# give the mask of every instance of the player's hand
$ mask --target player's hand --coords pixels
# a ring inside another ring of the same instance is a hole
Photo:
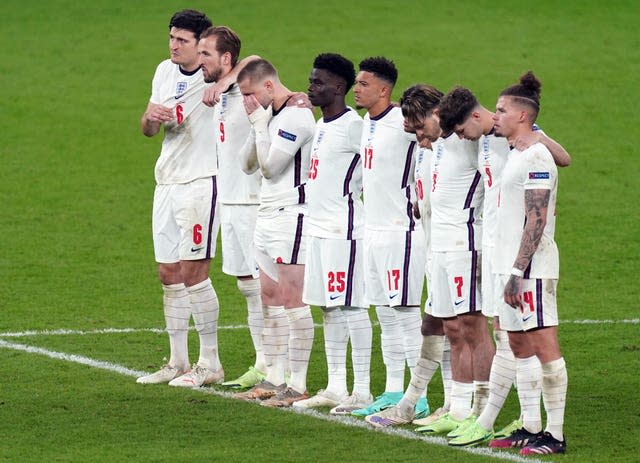
[[[171,121],[174,117],[174,113],[173,109],[163,106],[164,105],[150,103],[144,116],[147,121],[157,123],[165,123]]]
[[[309,99],[307,94],[302,92],[295,92],[287,101],[286,106],[313,109],[313,107]]]
[[[524,151],[532,145],[541,141],[542,136],[541,132],[535,131],[530,133],[517,136],[513,142],[513,146],[520,151]]]
[[[271,105],[266,110],[258,101],[254,95],[245,95],[243,98],[243,103],[247,112],[250,121],[256,130],[256,132],[266,127],[272,116]]]
[[[206,106],[211,107],[215,106],[215,104],[219,102],[221,93],[223,93],[224,90],[221,91],[216,85],[210,86],[205,89],[202,101]]]
[[[504,300],[507,304],[515,309],[519,309],[522,308],[521,294],[522,288],[522,278],[515,275],[511,275],[505,287],[504,294]]]

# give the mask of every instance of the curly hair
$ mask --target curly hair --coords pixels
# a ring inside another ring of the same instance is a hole
[[[196,10],[189,9],[185,9],[175,13],[172,17],[169,23],[169,30],[173,27],[180,29],[184,29],[193,32],[196,38],[199,39],[202,32],[213,25],[212,24],[211,20],[203,13]]]
[[[457,86],[441,99],[439,106],[440,126],[444,132],[453,132],[456,125],[463,124],[479,104],[476,98],[470,90],[459,86]]]
[[[383,57],[372,57],[362,60],[359,64],[359,70],[362,71],[369,72],[386,81],[392,85],[395,85],[398,76],[398,72],[393,61]]]
[[[313,67],[317,69],[323,69],[345,80],[346,85],[345,90],[346,94],[355,82],[355,69],[352,62],[339,54],[331,53],[321,53],[314,59]]]

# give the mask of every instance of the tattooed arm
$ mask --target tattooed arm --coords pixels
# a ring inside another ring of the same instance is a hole
[[[525,203],[526,223],[524,227],[519,250],[513,267],[517,271],[524,272],[528,266],[540,242],[547,220],[547,212],[551,191],[546,189],[531,189],[525,191]],[[520,297],[522,282],[522,276],[512,274],[507,282],[504,293],[504,299],[506,303],[515,308],[519,308],[521,304]]]

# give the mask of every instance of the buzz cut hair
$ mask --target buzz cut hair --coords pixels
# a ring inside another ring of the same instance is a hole
[[[379,57],[372,57],[362,60],[359,64],[359,70],[372,73],[377,77],[387,82],[392,86],[396,84],[398,76],[398,72],[394,62],[384,57],[377,56]]]
[[[444,132],[450,132],[454,131],[455,126],[463,124],[468,119],[475,108],[479,106],[478,100],[469,89],[463,87],[457,86],[446,95],[442,99],[439,106],[439,110],[440,126]]]
[[[321,69],[341,78],[345,81],[345,95],[355,83],[355,70],[353,62],[349,60],[341,55],[334,53],[322,53],[317,56],[314,61],[313,66],[316,69]]]
[[[263,80],[270,77],[278,79],[278,73],[274,66],[268,61],[265,59],[261,58],[249,62],[239,73],[237,79],[237,83],[247,80],[252,84]]]
[[[190,9],[185,9],[175,13],[170,20],[169,25],[169,29],[174,28],[187,30],[193,32],[198,41],[201,35],[205,30],[213,25],[210,19],[203,13],[199,11]]]
[[[200,40],[210,37],[216,37],[216,51],[221,54],[229,53],[231,57],[231,65],[232,67],[236,65],[238,60],[241,48],[241,41],[238,35],[231,29],[225,26],[213,26],[206,29],[200,36]]]
[[[415,122],[421,122],[437,109],[444,94],[439,90],[432,86],[425,84],[417,84],[408,88],[404,91],[400,101],[401,110],[404,117],[410,121]]]
[[[513,98],[516,102],[529,108],[532,121],[534,123],[540,110],[540,97],[542,84],[532,71],[528,71],[519,78],[519,83],[506,88],[500,94],[500,96],[508,96]]]

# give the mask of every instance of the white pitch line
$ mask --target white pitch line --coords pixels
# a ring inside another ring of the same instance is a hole
[[[37,336],[83,335],[108,334],[116,334],[146,332],[155,333],[166,333],[165,329],[161,328],[104,328],[106,329],[86,330],[72,330],[68,329],[46,330],[30,330],[18,332],[8,332],[0,333],[0,338],[15,338]],[[561,320],[560,324],[593,324],[597,325],[604,324],[640,324],[640,319],[637,318],[633,319],[627,319],[615,320],[611,319],[599,320],[592,319],[574,320]],[[218,330],[241,330],[248,329],[248,325],[241,324],[237,325],[219,325]],[[322,328],[322,324],[314,324],[315,328]],[[376,321],[372,325],[379,325]],[[192,326],[190,329],[195,330]]]
[[[9,342],[0,339],[0,348],[15,350],[33,354],[42,355],[54,359],[76,363],[99,369],[117,373],[126,376],[135,377],[144,376],[147,372],[135,370],[114,363],[96,360],[83,356],[54,351],[37,347]],[[364,421],[352,417],[327,415],[314,410],[306,410],[290,408],[282,410],[348,426],[355,427],[411,440],[419,440],[434,445],[447,446],[447,442],[444,438],[440,438],[418,435],[408,430],[388,428],[374,429]],[[500,460],[524,463],[542,463],[542,461],[500,451],[493,451],[487,448],[452,448],[450,449],[488,457]],[[196,388],[197,391],[226,398],[230,398],[234,395],[230,392],[218,391],[212,388]]]

